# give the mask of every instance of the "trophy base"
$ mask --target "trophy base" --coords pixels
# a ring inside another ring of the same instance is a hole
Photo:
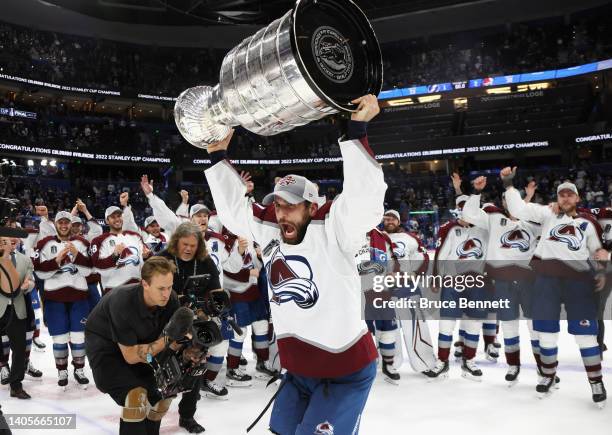
[[[222,140],[228,135],[231,129],[230,119],[223,107],[223,102],[219,95],[219,91],[218,86],[214,87],[206,86],[197,86],[188,89],[181,93],[176,102],[174,112],[175,122],[180,133],[189,143],[199,148],[206,149],[208,145]]]

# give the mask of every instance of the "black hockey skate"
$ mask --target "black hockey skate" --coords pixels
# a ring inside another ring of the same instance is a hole
[[[255,377],[259,379],[268,380],[273,377],[277,377],[281,374],[272,368],[267,361],[259,361],[256,365],[256,370]]]
[[[228,369],[226,376],[227,378],[226,385],[232,387],[248,387],[252,386],[252,377],[244,372],[239,368],[235,369]]]
[[[5,365],[0,368],[0,384],[3,385],[8,385],[10,380],[10,367],[7,365]]]
[[[26,370],[26,374],[30,377],[35,379],[36,380],[42,380],[43,373],[32,365],[31,361],[27,362]]]
[[[538,395],[538,398],[542,399],[549,396],[553,392],[555,383],[554,379],[550,377],[542,376],[536,387],[536,391]]]
[[[461,366],[462,370],[462,377],[471,380],[479,382],[483,381],[482,380],[482,372],[475,363],[473,359],[468,360],[464,359]]]
[[[540,366],[537,366],[538,378],[538,380],[541,380],[541,378],[545,377],[545,376]],[[552,388],[559,389],[560,378],[556,375],[555,376],[555,383]]]
[[[509,382],[508,387],[512,387],[518,382],[518,378],[520,373],[520,366],[514,365],[510,365],[505,376],[505,381]]]
[[[423,372],[423,374],[432,380],[439,379],[444,379],[448,378],[449,366],[449,362],[438,359],[435,366],[431,369],[427,371]]]
[[[62,370],[58,370],[58,386],[64,391],[66,391],[68,383],[68,370],[64,369]]]
[[[463,356],[463,349],[464,343],[461,341],[456,341],[454,344],[454,357],[457,359],[461,359]]]
[[[499,357],[499,353],[497,349],[492,342],[491,344],[487,345],[486,350],[485,348],[486,359],[489,361],[496,363]]]
[[[598,381],[594,382],[589,382],[592,390],[592,396],[593,402],[599,407],[597,408],[603,409],[605,406],[607,398],[607,393],[604,385],[602,381]]]
[[[82,368],[75,368],[73,374],[75,379],[81,387],[83,389],[87,389],[87,387],[89,383],[89,379],[85,376],[84,369]]]
[[[34,349],[39,352],[44,352],[46,347],[46,345],[45,343],[41,341],[39,337],[36,337],[32,339],[32,343],[34,344]]]
[[[218,384],[214,381],[208,380],[207,379],[202,381],[201,390],[206,392],[205,395],[208,398],[220,400],[228,400],[228,390],[222,385]]]
[[[383,371],[385,381],[395,385],[398,385],[398,381],[400,380],[400,375],[397,371],[393,366],[393,364],[389,364],[383,361],[382,364],[382,373]]]

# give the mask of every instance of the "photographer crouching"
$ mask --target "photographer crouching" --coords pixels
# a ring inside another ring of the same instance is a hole
[[[152,257],[144,263],[141,272],[142,283],[115,288],[100,300],[88,317],[85,329],[85,344],[96,387],[102,392],[110,395],[119,406],[123,407],[120,423],[120,434],[158,434],[162,418],[169,408],[172,398],[164,398],[158,389],[154,372],[150,364],[152,358],[165,350],[167,346],[176,351],[181,345],[171,340],[179,337],[169,337],[165,329],[179,308],[179,301],[172,288],[175,265],[163,257]]]
[[[230,307],[229,296],[221,288],[217,267],[207,251],[206,244],[201,230],[198,225],[187,222],[178,226],[172,236],[165,251],[159,254],[175,264],[176,268],[173,287],[179,296],[182,305],[189,305],[198,315],[198,319],[194,322],[199,325],[194,330],[193,342],[199,344],[198,348],[206,349],[222,341],[220,317],[227,316]],[[193,384],[190,392],[185,392],[179,405],[179,425],[191,433],[202,433],[205,429],[193,419],[200,394],[201,375],[192,379]]]

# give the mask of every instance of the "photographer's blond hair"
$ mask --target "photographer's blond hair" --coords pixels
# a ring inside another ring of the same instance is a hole
[[[144,262],[141,272],[141,278],[150,285],[153,275],[162,275],[173,274],[176,272],[176,268],[175,264],[164,257],[158,256],[152,256]]]

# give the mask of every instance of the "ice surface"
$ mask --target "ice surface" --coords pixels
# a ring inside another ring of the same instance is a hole
[[[450,378],[446,381],[428,382],[422,375],[412,372],[407,362],[400,370],[402,377],[399,387],[388,383],[379,376],[373,387],[362,420],[360,433],[367,435],[392,434],[427,434],[431,433],[517,435],[540,433],[578,435],[587,430],[592,433],[609,433],[612,426],[612,404],[602,410],[597,409],[592,402],[588,383],[576,344],[563,328],[560,335],[559,360],[560,389],[547,399],[538,400],[535,393],[536,375],[530,348],[526,325],[522,322],[521,329],[522,371],[519,384],[510,389],[504,380],[506,368],[502,347],[499,363],[493,364],[486,361],[482,352],[482,341],[477,359],[484,373],[481,384],[461,378],[459,364],[451,362]],[[34,414],[77,413],[77,429],[69,431],[49,430],[28,430],[12,431],[16,434],[113,434],[118,432],[119,407],[109,397],[98,392],[92,383],[87,391],[79,389],[70,372],[70,382],[67,392],[61,392],[57,386],[57,373],[54,366],[50,338],[44,329],[41,337],[47,345],[46,353],[32,352],[32,362],[45,373],[41,381],[24,380],[24,389],[33,396],[29,401],[10,398],[7,385],[0,388],[0,399],[4,413],[29,413]],[[206,435],[223,435],[244,434],[246,428],[261,411],[274,392],[275,386],[265,387],[265,381],[253,379],[253,387],[245,389],[230,389],[228,402],[201,398],[195,418],[206,428]],[[178,427],[177,399],[162,424],[162,434],[188,433]],[[612,379],[612,350],[607,353],[608,361],[604,361],[604,381]],[[250,434],[267,434],[268,413]],[[252,374],[255,365],[247,348],[244,353],[249,361],[247,371]],[[432,337],[437,337],[437,322],[431,321],[430,325]],[[612,322],[608,321],[608,329],[612,335]],[[612,349],[612,339],[607,338],[608,346]],[[225,379],[223,370],[218,379]],[[612,392],[612,381],[607,385]]]

